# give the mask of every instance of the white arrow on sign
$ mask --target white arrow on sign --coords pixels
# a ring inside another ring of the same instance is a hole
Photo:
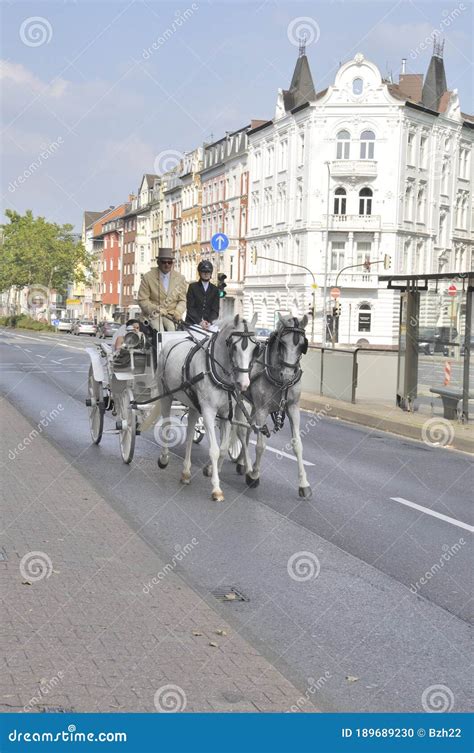
[[[216,239],[216,241],[215,241],[217,245],[219,250],[221,250],[222,246],[225,244],[226,240],[223,235],[219,235]]]

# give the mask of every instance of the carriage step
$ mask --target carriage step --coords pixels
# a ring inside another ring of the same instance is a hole
[[[120,433],[120,431],[116,429],[108,429],[103,431],[103,434],[113,434],[115,435]]]

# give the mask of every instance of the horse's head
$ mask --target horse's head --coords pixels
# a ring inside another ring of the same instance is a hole
[[[290,316],[284,317],[278,314],[279,319],[275,330],[270,337],[270,344],[275,343],[277,355],[277,362],[272,364],[279,372],[280,379],[286,381],[294,377],[295,373],[298,368],[301,357],[307,352],[308,346],[308,341],[305,332],[305,328],[308,322],[308,318],[305,314],[299,321],[297,317]]]
[[[253,360],[258,356],[260,346],[256,338],[254,328],[257,317],[256,313],[250,322],[238,314],[223,328],[226,336],[225,342],[227,347],[233,379],[237,386],[242,390],[246,390],[249,386],[250,382],[249,375]]]

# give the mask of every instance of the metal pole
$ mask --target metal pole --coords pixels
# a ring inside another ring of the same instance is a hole
[[[326,346],[326,319],[327,315],[326,304],[327,292],[328,270],[328,260],[329,238],[329,226],[330,204],[330,161],[325,162],[327,169],[327,207],[326,228],[325,251],[324,273],[323,296],[323,312],[322,335],[322,345]]]
[[[468,285],[466,292],[465,321],[464,353],[463,374],[463,386],[462,411],[463,421],[467,423],[469,419],[469,379],[472,330],[471,332],[473,296],[474,294],[474,289]]]

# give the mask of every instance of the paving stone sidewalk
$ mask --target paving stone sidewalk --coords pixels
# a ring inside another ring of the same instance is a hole
[[[240,636],[161,559],[42,435],[33,436],[29,444],[24,442],[34,427],[4,399],[0,403],[0,454],[2,481],[2,515],[0,542],[1,638],[0,711],[32,712],[63,709],[81,712],[153,712],[167,710],[245,712],[288,711],[297,704],[303,712],[316,712],[309,693],[296,689],[272,664]],[[12,450],[21,442],[27,445],[12,459]]]

